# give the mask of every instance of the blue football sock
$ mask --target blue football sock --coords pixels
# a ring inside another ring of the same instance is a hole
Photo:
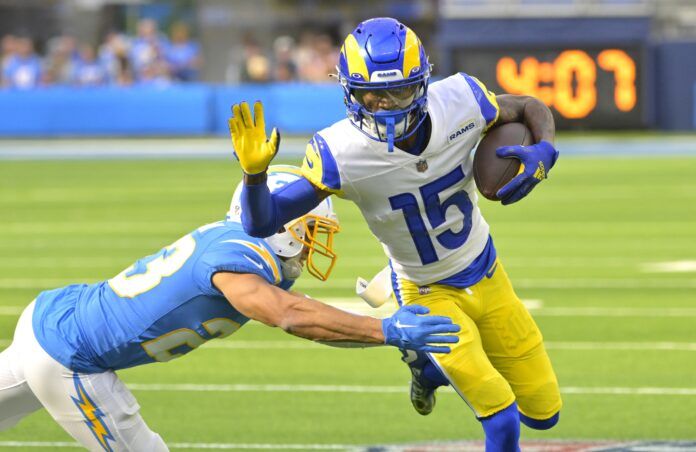
[[[528,417],[521,413],[519,413],[520,421],[530,428],[538,430],[545,430],[549,429],[553,427],[558,423],[560,415],[560,411],[551,416],[550,418],[541,420]]]
[[[520,428],[520,419],[516,403],[514,403],[503,410],[498,412],[491,416],[481,419],[486,438],[486,444],[485,448],[486,452],[515,452],[520,450],[519,446]]]
[[[424,366],[421,376],[422,383],[434,389],[440,386],[445,386],[449,385],[449,381],[442,373],[432,362],[428,361]]]

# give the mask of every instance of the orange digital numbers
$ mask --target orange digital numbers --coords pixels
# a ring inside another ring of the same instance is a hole
[[[615,83],[614,99],[616,105],[619,110],[624,112],[632,110],[636,104],[636,88],[635,84],[636,74],[636,68],[633,59],[622,50],[614,49],[609,49],[601,52],[597,59],[599,65],[604,71],[614,71]]]
[[[597,104],[597,65],[602,70],[614,73],[614,102],[619,111],[628,112],[635,107],[637,98],[636,87],[636,66],[634,61],[626,52],[616,49],[607,49],[599,52],[596,62],[586,51],[572,49],[563,51],[551,62],[543,62],[534,57],[526,57],[518,64],[513,58],[506,56],[499,59],[496,69],[497,82],[507,93],[532,95],[543,101],[546,105],[553,106],[563,117],[573,119],[584,118],[594,110]]]

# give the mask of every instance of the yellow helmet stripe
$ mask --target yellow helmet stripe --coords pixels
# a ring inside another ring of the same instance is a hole
[[[360,47],[355,37],[351,34],[349,34],[345,41],[342,49],[348,65],[348,70],[350,75],[359,74],[363,76],[365,81],[369,81],[370,78],[366,63],[360,51]]]
[[[406,33],[404,50],[403,71],[403,75],[405,78],[409,76],[412,69],[421,65],[420,56],[420,47],[418,38],[414,32],[410,28],[406,28]]]
[[[274,258],[268,250],[255,244],[254,243],[242,240],[230,240],[228,241],[240,244],[254,251],[269,265],[272,270],[275,279],[275,283],[279,283],[281,279],[280,272],[278,267]]]

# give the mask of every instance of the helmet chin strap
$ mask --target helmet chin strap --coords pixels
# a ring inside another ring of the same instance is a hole
[[[388,149],[388,152],[393,152],[394,147],[395,129],[395,121],[393,117],[385,117]]]

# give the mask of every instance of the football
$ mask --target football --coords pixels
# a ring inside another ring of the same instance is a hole
[[[533,137],[531,132],[524,123],[506,123],[491,129],[481,141],[475,152],[473,164],[473,172],[476,185],[481,194],[488,200],[499,201],[496,192],[517,175],[520,169],[520,160],[513,158],[501,158],[496,155],[496,149],[504,146],[533,144]]]

